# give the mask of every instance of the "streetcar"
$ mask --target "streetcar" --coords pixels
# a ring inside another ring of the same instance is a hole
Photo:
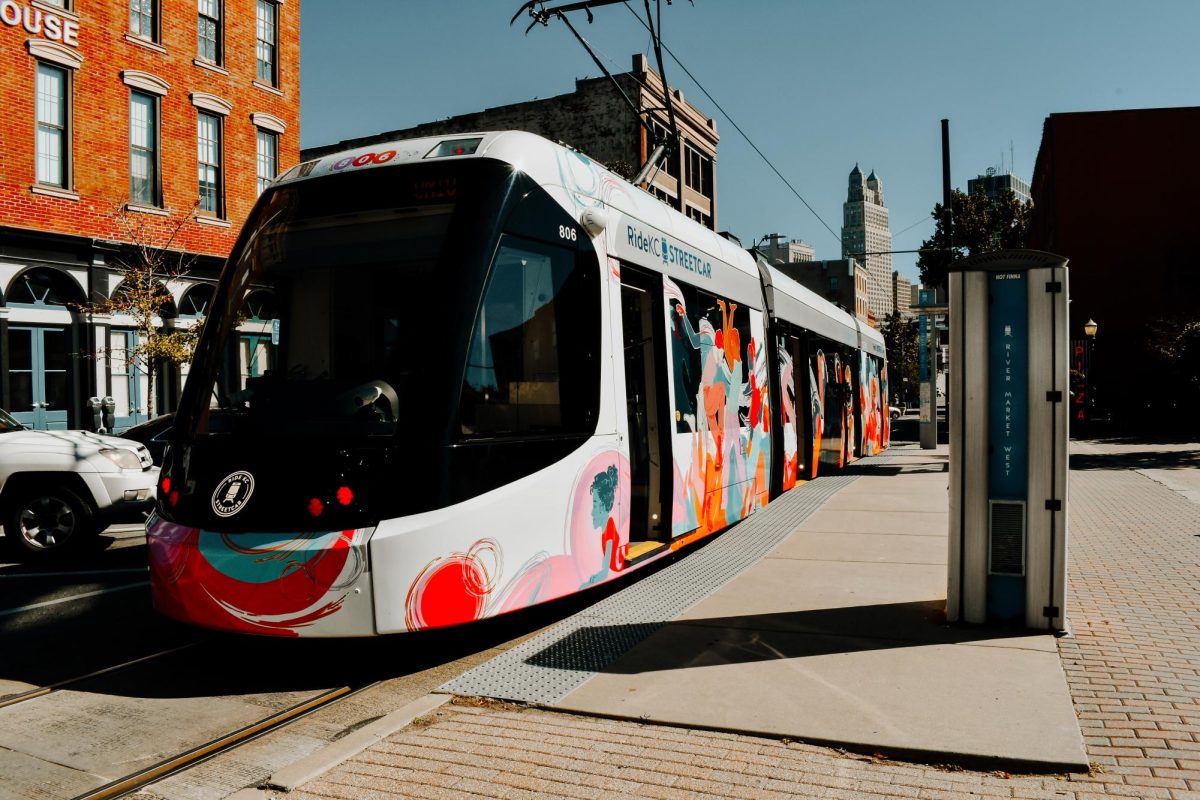
[[[682,215],[578,152],[522,131],[413,139],[361,148],[297,165],[265,191],[247,221],[223,271],[184,389],[161,471],[157,507],[147,525],[154,604],[166,616],[200,626],[267,635],[328,637],[367,636],[460,625],[570,595],[629,573],[735,524],[803,481],[886,448],[889,436],[886,354],[878,332],[794,282],[756,255]],[[248,324],[242,301],[251,292],[272,297],[266,318]]]

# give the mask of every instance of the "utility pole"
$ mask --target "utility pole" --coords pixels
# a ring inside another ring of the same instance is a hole
[[[940,351],[935,314],[927,312],[920,317],[921,393],[920,441],[921,449],[935,449],[937,444],[937,355]],[[954,259],[952,190],[950,172],[949,119],[941,119],[941,130],[943,193],[943,210],[951,259]],[[936,297],[922,297],[923,303],[936,302]],[[947,414],[949,408],[947,397]]]

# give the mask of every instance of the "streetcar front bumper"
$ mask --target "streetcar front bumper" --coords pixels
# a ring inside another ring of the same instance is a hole
[[[345,637],[374,635],[375,629],[367,545],[374,528],[314,533],[220,533],[174,524],[155,514],[147,522],[152,594],[156,608],[165,615],[182,622],[215,629],[271,636]]]

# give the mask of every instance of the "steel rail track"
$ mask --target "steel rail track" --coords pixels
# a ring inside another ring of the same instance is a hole
[[[356,688],[345,686],[328,690],[258,721],[221,736],[124,777],[76,796],[71,800],[110,800],[121,797],[155,782],[283,727],[317,710],[378,685],[378,680]]]
[[[201,642],[195,641],[173,648],[143,656],[129,661],[103,668],[83,675],[70,678],[5,697],[0,698],[0,709],[45,696],[57,690],[101,676],[132,667],[154,659],[179,652],[195,646]]]

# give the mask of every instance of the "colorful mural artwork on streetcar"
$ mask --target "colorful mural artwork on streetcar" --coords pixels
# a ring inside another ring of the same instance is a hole
[[[630,203],[630,196],[627,190],[628,185],[606,170],[601,169],[586,155],[577,151],[563,150],[555,153],[557,170],[559,174],[560,185],[565,188],[570,200],[577,209],[590,208],[602,208],[615,202],[625,206]]]
[[[500,547],[494,539],[486,538],[475,541],[465,552],[453,552],[432,561],[423,568],[408,591],[405,606],[406,626],[411,630],[448,626],[473,621],[481,618],[498,579],[503,565]]]
[[[842,465],[858,459],[858,442],[855,421],[856,417],[855,400],[855,393],[853,389],[853,375],[850,363],[848,361],[843,364],[841,382],[842,388],[844,424],[843,425],[843,457],[841,461]]]
[[[829,342],[829,349],[818,347],[810,358],[810,376],[816,389],[813,416],[814,426],[813,447],[814,459],[812,475],[816,476],[822,464],[827,468],[841,468],[856,456],[856,449],[853,445],[854,419],[855,411],[852,376],[849,365],[835,343]]]
[[[879,371],[880,399],[881,407],[884,411],[882,421],[881,449],[890,446],[890,424],[891,420],[890,411],[890,405],[888,385],[887,367],[885,363]]]
[[[455,625],[514,610],[561,597],[611,579],[624,569],[629,537],[629,506],[630,476],[628,459],[616,451],[604,451],[592,458],[581,471],[575,483],[567,513],[565,538],[557,552],[539,551],[518,567],[502,586],[498,582],[504,572],[501,548],[492,538],[480,538],[464,552],[451,553],[431,561],[416,577],[406,597],[406,626],[411,630]]]
[[[811,360],[809,367],[809,379],[813,441],[810,476],[814,478],[818,475],[825,423],[826,366],[824,353],[818,349]]]
[[[769,426],[770,415],[763,313],[664,278],[664,292],[672,367],[675,421],[672,535],[707,534],[729,526],[765,504],[768,500],[770,451]]]
[[[299,630],[338,612],[366,567],[364,548],[369,529],[298,534],[216,533],[174,524],[155,516],[147,527],[154,603],[166,615],[200,625],[271,635],[296,636]]]
[[[879,367],[880,361],[863,352],[860,356],[860,381],[859,385],[860,405],[863,423],[862,444],[862,455],[869,456],[877,454],[883,450],[889,418],[884,400]]]
[[[782,490],[787,491],[797,484],[799,462],[798,425],[794,364],[788,345],[788,337],[778,336],[776,350],[779,362],[779,374],[783,454],[782,467]]]
[[[170,617],[199,625],[268,635],[293,636],[340,611],[366,567],[365,548],[371,529],[309,534],[217,533],[176,525],[156,516],[147,528],[155,606]],[[456,625],[561,597],[615,577],[624,569],[629,533],[629,465],[625,455],[608,449],[591,458],[578,475],[564,522],[564,535],[557,548],[539,551],[506,576],[502,544],[490,537],[481,537],[460,552],[451,552],[432,560],[418,572],[405,597],[405,622],[410,631]]]

